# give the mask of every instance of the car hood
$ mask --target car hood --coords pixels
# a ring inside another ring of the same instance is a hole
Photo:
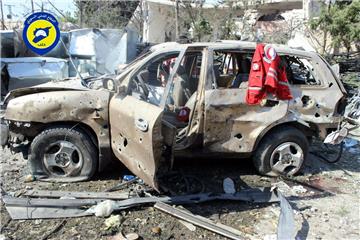
[[[52,81],[42,84],[26,88],[20,88],[10,91],[7,95],[4,100],[4,106],[6,106],[7,102],[14,98],[21,96],[37,93],[45,92],[62,91],[72,91],[76,90],[79,91],[98,90],[109,91],[103,87],[103,81],[110,79],[114,79],[114,76],[110,75],[105,76],[88,78],[84,79],[76,78],[69,78],[61,80],[56,81]]]

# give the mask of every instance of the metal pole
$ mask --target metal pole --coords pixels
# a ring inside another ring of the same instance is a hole
[[[79,8],[80,15],[79,13],[80,16],[79,17],[79,25],[81,29],[83,26],[82,24],[83,20],[83,10],[82,1],[81,0],[77,2],[79,2],[79,6],[78,4]]]
[[[34,4],[33,0],[31,0],[32,13],[34,13]]]
[[[0,0],[1,6],[1,18],[2,26],[2,30],[5,30],[6,28],[4,21],[3,7],[3,3],[2,0]]]
[[[174,40],[178,40],[179,38],[179,31],[180,33],[179,28],[179,0],[175,0],[176,5],[175,8],[175,29],[176,27],[175,37],[176,39]]]

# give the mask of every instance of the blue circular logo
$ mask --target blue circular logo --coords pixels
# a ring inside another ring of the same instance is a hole
[[[25,20],[24,24],[23,35],[23,39],[27,47],[37,54],[42,55],[46,54],[54,48],[58,43],[60,39],[60,31],[58,26],[58,22],[55,17],[51,14],[46,12],[37,12],[32,14]]]

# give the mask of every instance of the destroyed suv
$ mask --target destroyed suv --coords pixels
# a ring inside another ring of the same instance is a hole
[[[214,156],[244,158],[252,157],[255,166],[259,173],[267,175],[293,175],[299,172],[308,156],[309,142],[314,137],[323,139],[336,128],[341,120],[345,104],[346,91],[326,61],[317,53],[298,50],[284,46],[273,45],[286,67],[286,72],[293,100],[281,100],[271,97],[264,104],[248,105],[245,100],[252,57],[257,44],[246,42],[189,43],[188,44],[168,43],[156,45],[124,68],[115,76],[105,76],[98,78],[59,81],[33,87],[14,90],[5,99],[5,114],[2,120],[2,145],[7,145],[14,149],[22,149],[29,162],[33,174],[63,181],[75,181],[89,179],[95,172],[103,170],[107,164],[114,156],[135,174],[151,186],[158,188],[157,176],[173,163],[174,156]],[[236,87],[232,84],[237,77],[241,80]]]

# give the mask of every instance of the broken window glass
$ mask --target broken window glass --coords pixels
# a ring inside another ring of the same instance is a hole
[[[164,90],[174,64],[180,52],[173,52],[171,53],[162,54],[153,58],[143,65],[132,78],[131,91],[133,96],[136,96],[143,100],[147,101],[152,104],[159,105],[162,95],[163,97]]]
[[[239,88],[242,83],[248,81],[252,57],[253,53],[242,52],[224,51],[215,51],[214,56],[213,69],[217,87],[220,88]]]
[[[321,85],[321,83],[318,79],[315,74],[314,68],[310,60],[306,59],[307,58],[302,58],[295,56],[283,56],[282,58],[283,62],[286,66],[287,76],[290,83],[296,85]]]

